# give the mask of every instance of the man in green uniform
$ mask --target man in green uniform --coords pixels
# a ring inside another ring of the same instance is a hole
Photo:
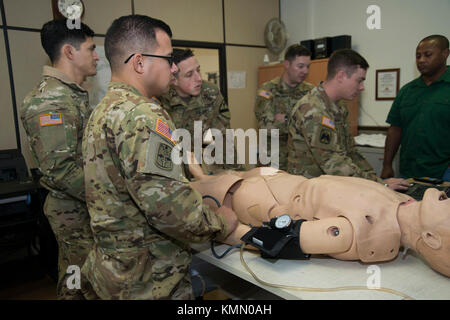
[[[386,141],[382,177],[390,177],[394,176],[392,161],[400,145],[400,176],[407,178],[414,177],[430,177],[450,181],[450,70],[446,63],[449,53],[449,42],[447,38],[441,35],[432,35],[421,40],[416,49],[416,63],[421,76],[405,85],[399,92],[391,108],[386,121],[391,124]]]
[[[43,67],[43,77],[39,83],[27,96],[20,111],[21,119],[27,134],[33,157],[43,175],[40,182],[49,192],[44,205],[44,212],[49,221],[59,246],[58,265],[59,273],[58,278],[57,293],[58,299],[75,299],[83,297],[79,289],[67,287],[67,281],[71,273],[66,273],[71,265],[81,268],[93,243],[92,233],[90,229],[88,212],[85,202],[85,190],[81,148],[83,132],[91,111],[88,100],[88,92],[80,86],[88,76],[95,75],[98,58],[93,41],[94,32],[83,23],[80,29],[68,29],[65,20],[46,22],[41,31],[41,42],[53,65]]]
[[[284,63],[285,71],[281,77],[277,77],[270,81],[264,83],[257,93],[255,108],[255,113],[259,129],[268,129],[267,154],[269,156],[271,149],[271,129],[278,129],[279,137],[279,164],[273,163],[270,165],[283,170],[287,170],[287,158],[288,154],[287,143],[288,135],[287,124],[288,118],[295,104],[306,94],[315,87],[311,84],[303,80],[308,76],[311,59],[311,52],[305,47],[295,43],[286,50]],[[266,151],[266,150],[259,150],[260,153]]]
[[[227,163],[226,158],[226,129],[230,129],[230,111],[219,89],[214,85],[202,79],[199,64],[191,49],[174,49],[174,62],[177,66],[178,70],[174,75],[172,83],[168,92],[160,97],[162,105],[171,117],[176,127],[188,130],[191,138],[191,151],[194,152],[195,143],[194,139],[203,139],[209,129],[215,129],[220,131],[223,139],[223,164],[215,164],[207,165],[202,162],[202,167],[208,174],[217,173],[226,169],[239,169],[242,167],[237,164],[237,159],[235,153],[233,155],[234,159],[233,163]],[[196,137],[194,134],[194,121],[201,121],[201,136]],[[197,144],[205,146],[204,140]]]
[[[349,100],[353,99],[363,90],[366,71],[369,66],[366,60],[355,51],[348,49],[342,49],[333,53],[328,63],[326,82],[321,83],[298,102],[293,109],[288,125],[289,134],[288,143],[288,172],[293,174],[302,175],[309,178],[325,174],[334,175],[360,177],[386,184],[389,188],[405,190],[409,187],[405,180],[392,178],[385,181],[377,177],[373,169],[366,160],[357,150],[349,130],[348,111],[344,103],[338,101],[344,99]]]
[[[178,70],[172,61],[171,30],[163,21],[140,15],[131,15],[117,18],[108,29],[105,40],[105,53],[111,67],[112,77],[105,96],[92,113],[83,137],[83,151],[87,201],[95,243],[82,270],[90,282],[95,293],[102,299],[189,299],[193,297],[190,275],[188,271],[191,258],[189,242],[200,242],[214,239],[224,239],[237,225],[237,218],[233,211],[223,206],[215,212],[202,202],[202,196],[191,188],[183,173],[182,166],[172,161],[171,153],[175,145],[172,134],[175,128],[168,114],[151,97],[163,94],[168,88],[172,73]]]

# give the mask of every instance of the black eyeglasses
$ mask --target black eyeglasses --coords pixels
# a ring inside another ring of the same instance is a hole
[[[154,57],[166,59],[169,64],[169,66],[172,66],[173,62],[173,56],[163,56],[159,55],[147,54],[142,53],[141,55],[143,56]],[[137,53],[134,53],[130,55],[124,62],[125,64]]]

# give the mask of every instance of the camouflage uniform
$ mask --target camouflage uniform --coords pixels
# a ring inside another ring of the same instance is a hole
[[[287,143],[288,136],[287,121],[293,107],[304,95],[314,88],[313,85],[305,81],[299,84],[294,89],[287,86],[280,76],[263,84],[257,93],[255,108],[255,113],[259,129],[268,129],[268,134],[267,149],[271,151],[270,134],[270,129],[279,129],[279,168],[283,170],[287,170],[287,158],[288,154]],[[285,118],[281,121],[275,119],[275,114],[284,114]]]
[[[81,148],[83,132],[91,111],[88,101],[88,92],[83,89],[61,72],[55,68],[44,66],[42,81],[26,96],[20,113],[22,122],[27,134],[33,157],[43,175],[40,182],[49,192],[44,205],[44,213],[48,219],[57,240],[59,249],[58,262],[59,271],[57,292],[58,298],[64,299],[81,298],[80,290],[67,289],[66,282],[69,275],[65,273],[69,265],[76,265],[81,268],[93,244],[92,234],[89,223],[89,216],[85,202],[85,191]]]
[[[190,188],[181,166],[171,161],[171,151],[174,146],[171,135],[174,127],[167,113],[158,105],[140,94],[135,88],[121,82],[110,82],[105,96],[93,112],[83,138],[83,154],[85,167],[86,195],[95,241],[94,247],[89,254],[83,270],[100,299],[191,299],[193,295],[190,276],[188,272],[191,256],[188,242],[203,242],[216,237],[223,240],[228,228],[224,219],[202,203],[202,195]]]
[[[200,94],[196,96],[192,96],[188,101],[183,100],[177,93],[172,86],[168,93],[160,97],[163,108],[168,112],[174,123],[176,128],[182,128],[188,130],[191,135],[191,151],[194,152],[194,121],[202,121],[202,138],[208,129],[213,128],[220,130],[223,135],[224,148],[226,147],[226,141],[225,139],[226,129],[230,129],[230,112],[221,93],[217,87],[207,81],[203,81]],[[210,165],[202,164],[202,166],[208,174],[217,173],[226,169],[232,169],[237,170],[242,169],[242,166],[236,164],[237,160],[236,151],[234,155],[234,164],[226,164],[226,154],[224,149],[223,155],[224,155],[223,164],[214,164]]]
[[[321,83],[296,104],[292,112],[288,125],[289,134],[288,143],[289,154],[288,159],[288,173],[302,175],[308,178],[319,176],[323,174],[360,177],[375,181],[382,182],[376,175],[373,169],[363,156],[355,149],[354,140],[349,131],[348,110],[343,100],[335,104],[326,94]]]

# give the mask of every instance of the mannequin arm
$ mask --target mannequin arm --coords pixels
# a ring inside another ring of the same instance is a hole
[[[327,254],[339,259],[350,260],[354,260],[358,259],[356,252],[356,247],[353,243],[354,234],[352,225],[346,218],[340,217],[334,217],[320,220],[310,221],[306,221],[302,224],[300,234],[300,245],[303,252],[309,254]],[[241,242],[240,238],[252,228],[239,222],[237,227],[223,242],[229,245],[237,244]],[[245,248],[254,249],[256,248],[248,246]]]
[[[350,222],[345,217],[334,217],[311,221],[306,221],[302,224],[300,232],[300,245],[303,252],[310,254],[331,254],[344,253],[351,249],[353,241],[353,228]]]
[[[240,239],[243,235],[247,233],[251,228],[245,224],[239,223],[235,230],[222,242],[229,245],[233,245],[238,244],[242,242]]]

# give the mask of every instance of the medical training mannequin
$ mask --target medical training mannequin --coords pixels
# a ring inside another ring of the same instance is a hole
[[[433,189],[427,190],[422,201],[416,201],[408,195],[395,192],[375,182],[360,178],[333,176],[326,175],[310,179],[269,168],[258,168],[245,172],[228,171],[214,176],[206,176],[198,165],[190,165],[190,170],[196,180],[190,185],[202,194],[214,197],[223,205],[230,207],[235,211],[240,222],[239,226],[224,242],[231,245],[241,242],[240,238],[250,230],[252,226],[261,226],[263,222],[287,213],[294,220],[305,219],[300,230],[300,247],[304,254],[325,254],[340,260],[360,260],[364,262],[377,262],[393,260],[397,255],[400,247],[409,248],[421,254],[433,269],[450,277],[450,201],[443,192]],[[211,206],[217,206],[214,200],[204,199]]]

